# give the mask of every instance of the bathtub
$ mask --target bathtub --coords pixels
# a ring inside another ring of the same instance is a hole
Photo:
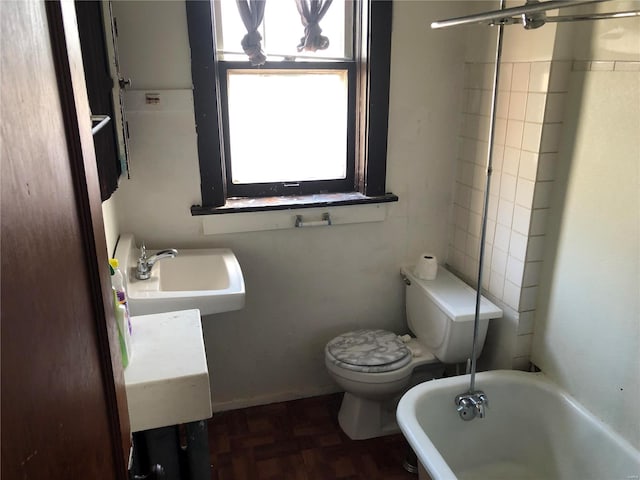
[[[640,480],[640,452],[549,380],[544,374],[513,371],[480,372],[476,377],[476,389],[484,391],[490,401],[484,418],[465,421],[458,416],[454,402],[455,396],[469,388],[469,375],[425,382],[409,390],[402,398],[397,409],[398,424],[421,462],[421,480],[426,477],[423,470],[434,480],[554,479],[564,480],[589,479],[607,479]]]

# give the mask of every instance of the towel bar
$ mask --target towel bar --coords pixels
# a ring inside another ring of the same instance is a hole
[[[302,215],[296,215],[295,226],[298,228],[303,227],[326,226],[331,226],[332,223],[329,212],[326,212],[322,214],[321,220],[316,220],[308,221],[310,220],[305,221]]]

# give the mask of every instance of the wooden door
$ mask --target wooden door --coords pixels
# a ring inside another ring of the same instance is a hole
[[[1,479],[125,479],[130,437],[124,385],[113,313],[99,191],[78,34],[72,2],[0,2],[0,69],[2,76],[0,103],[1,165],[1,397]]]

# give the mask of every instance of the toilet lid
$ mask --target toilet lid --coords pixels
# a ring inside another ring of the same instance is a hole
[[[335,359],[346,367],[356,370],[365,369],[376,366],[375,371],[391,371],[402,367],[411,361],[410,351],[395,333],[379,329],[377,330],[361,330],[345,333],[328,342],[327,350]]]

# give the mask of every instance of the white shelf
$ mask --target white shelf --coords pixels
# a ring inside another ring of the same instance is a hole
[[[132,432],[207,419],[212,416],[209,377],[199,309],[181,311],[132,317],[132,354],[130,363],[124,373],[130,421]]]

